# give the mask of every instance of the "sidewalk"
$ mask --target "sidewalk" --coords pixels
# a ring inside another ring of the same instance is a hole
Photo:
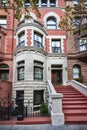
[[[37,125],[0,125],[0,130],[87,130],[87,125],[69,125],[57,126],[53,126],[49,124],[46,124],[42,125],[44,124],[41,124]]]
[[[34,117],[36,118],[32,117],[30,118],[23,118],[25,119],[21,121],[17,121],[17,119],[13,119],[8,121],[9,120],[1,121],[0,120],[0,125],[30,125],[34,124],[32,125],[37,124],[51,124],[51,118],[49,117]],[[0,130],[1,130],[1,129],[0,128]]]

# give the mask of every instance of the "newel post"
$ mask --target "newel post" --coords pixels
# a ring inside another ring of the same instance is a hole
[[[51,104],[52,102],[51,107],[51,115],[52,125],[63,125],[64,123],[64,115],[62,111],[62,99],[63,95],[61,93],[57,93],[55,94],[51,94]]]

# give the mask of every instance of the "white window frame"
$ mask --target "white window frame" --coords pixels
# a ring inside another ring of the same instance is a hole
[[[0,26],[1,26],[5,28],[7,27],[7,21],[6,16],[0,16]]]

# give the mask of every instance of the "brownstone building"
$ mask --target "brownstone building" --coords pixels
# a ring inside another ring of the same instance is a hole
[[[60,29],[59,24],[59,22],[65,11],[65,6],[69,4],[73,6],[76,4],[74,0],[53,0],[55,1],[49,0],[39,0],[37,1],[37,5],[41,14],[41,18],[37,18],[34,12],[31,8],[29,1],[26,0],[23,6],[28,6],[29,8],[31,17],[28,19],[24,19],[24,15],[22,11],[22,13],[20,21],[17,21],[14,17],[14,12],[12,8],[11,9],[9,5],[7,5],[6,1],[2,0],[1,4],[0,13],[0,91],[0,98],[4,97],[8,95],[8,93],[14,97],[15,99],[19,97],[20,97],[21,94],[24,98],[24,104],[26,105],[29,101],[32,106],[37,107],[39,106],[42,101],[46,102],[47,98],[47,80],[49,80],[54,84],[62,85],[66,85],[68,80],[77,79],[81,79],[82,83],[87,85],[87,49],[87,39],[86,30],[84,30],[84,34],[80,34],[80,38],[78,41],[78,34],[77,32],[74,36],[69,34],[66,38],[66,33],[65,31]],[[8,8],[9,13],[4,12],[4,5],[9,7]],[[38,99],[39,96],[39,101]]]

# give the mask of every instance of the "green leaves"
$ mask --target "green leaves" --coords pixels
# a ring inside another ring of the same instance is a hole
[[[81,18],[81,22],[79,22],[78,26],[80,26],[84,20],[86,17],[87,19],[87,7],[85,2],[87,1],[85,0],[79,0],[78,4],[77,4],[73,7],[72,5],[72,8],[69,4],[66,8],[65,10],[65,14],[64,17],[63,15],[59,24],[60,28],[61,28],[71,33],[71,32],[75,31],[76,28],[75,23],[75,19],[76,17],[80,17]]]
[[[1,0],[0,1],[0,8],[4,8],[4,9],[8,14],[9,12],[9,7],[13,9],[14,11],[14,17],[19,20],[20,20],[22,13],[22,8],[24,11],[24,16],[27,20],[30,16],[30,11],[28,11],[32,8],[34,10],[37,17],[40,17],[41,15],[38,9],[36,4],[37,0],[26,0],[28,1],[24,0],[13,0],[13,3],[11,0],[7,0],[7,1],[4,5]],[[30,6],[25,6],[24,3],[26,2],[30,2],[28,3],[32,6],[28,7]]]

